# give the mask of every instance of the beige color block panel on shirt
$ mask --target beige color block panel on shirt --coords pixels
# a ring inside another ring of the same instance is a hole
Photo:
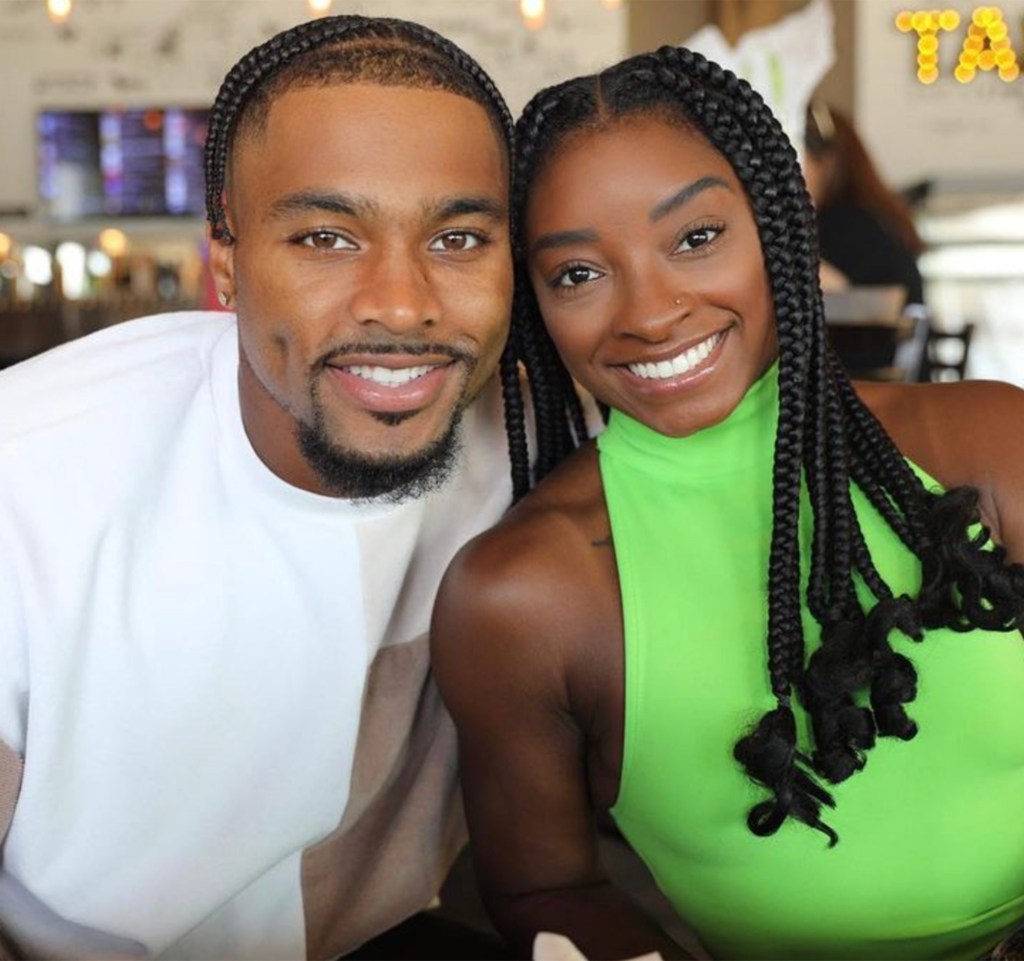
[[[338,829],[303,854],[302,885],[306,924],[307,958],[329,958],[351,951],[370,938],[424,908],[436,894],[466,836],[456,775],[456,735],[431,676],[427,637],[381,649],[369,671],[354,762],[350,799]]]
[[[20,790],[23,770],[23,759],[2,741],[0,741],[0,847],[5,838],[13,818]],[[0,961],[5,961],[19,957],[10,941],[6,938],[2,929],[0,929]]]
[[[0,846],[6,836],[13,818],[17,801],[20,791],[23,769],[23,759],[4,742],[0,740]]]

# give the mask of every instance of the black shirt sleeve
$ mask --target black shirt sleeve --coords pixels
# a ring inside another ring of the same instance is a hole
[[[847,276],[853,285],[883,285],[898,284],[907,288],[907,303],[923,303],[923,282],[915,258],[890,231],[870,213],[863,209],[846,204],[837,204],[820,212],[818,216],[819,239],[822,259],[829,262]]]

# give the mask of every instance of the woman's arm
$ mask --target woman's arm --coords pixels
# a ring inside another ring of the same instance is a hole
[[[602,603],[592,596],[584,557],[589,546],[566,524],[527,523],[493,531],[464,550],[446,574],[436,606],[431,634],[436,678],[459,732],[461,774],[475,862],[483,898],[495,924],[517,952],[528,958],[535,934],[543,930],[565,934],[590,958],[628,958],[658,949],[665,958],[686,956],[664,932],[608,881],[599,859],[587,771],[588,743],[594,722],[574,676],[578,653],[600,643]]]

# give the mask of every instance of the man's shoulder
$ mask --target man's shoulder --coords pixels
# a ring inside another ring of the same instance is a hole
[[[104,411],[131,412],[134,406],[163,401],[173,403],[174,398],[204,375],[215,344],[235,325],[232,315],[196,311],[162,314],[126,321],[70,342],[0,372],[0,448],[35,432],[57,430],[63,425],[80,427],[93,416],[101,418]]]

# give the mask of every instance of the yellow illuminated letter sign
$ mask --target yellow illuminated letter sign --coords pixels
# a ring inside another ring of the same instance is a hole
[[[968,83],[973,80],[978,70],[989,71],[996,69],[1001,80],[1009,82],[1019,78],[1020,67],[1009,37],[1009,31],[1001,9],[993,6],[982,6],[973,11],[961,48],[954,75],[959,82]],[[917,77],[921,83],[932,84],[939,77],[938,60],[939,33],[954,31],[960,24],[960,15],[954,10],[940,10],[901,11],[895,19],[895,25],[901,32],[917,34]]]

